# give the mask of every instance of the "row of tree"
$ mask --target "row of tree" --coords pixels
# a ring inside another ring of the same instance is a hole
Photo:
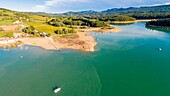
[[[9,37],[9,38],[13,37],[14,33],[13,31],[5,31],[1,26],[0,29],[0,37]]]
[[[65,34],[72,33],[76,33],[75,29],[71,28],[60,28],[54,31],[56,34]]]
[[[170,18],[170,12],[156,12],[152,13],[148,13],[134,14],[129,15],[137,19],[157,19]]]
[[[36,30],[35,30],[34,26],[30,26],[25,28],[22,30],[22,31],[32,36],[41,37],[46,37],[44,36],[50,37],[52,35],[49,33],[44,32],[40,32]]]
[[[163,19],[155,21],[151,21],[146,24],[146,26],[153,25],[157,26],[161,26],[170,27],[170,18],[166,19]]]
[[[55,27],[69,26],[75,25],[76,26],[82,26],[97,27],[106,27],[110,25],[106,22],[104,22],[97,20],[92,20],[82,17],[66,17],[62,19],[60,18],[59,20],[56,16],[56,19],[53,19],[48,22],[46,22],[50,25],[57,26]]]

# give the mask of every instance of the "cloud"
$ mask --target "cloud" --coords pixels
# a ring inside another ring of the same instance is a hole
[[[168,2],[164,4],[169,5],[170,5],[170,2]]]
[[[155,6],[166,5],[170,5],[170,2],[166,2],[167,3],[158,4],[154,4],[150,6]]]
[[[139,1],[133,0],[38,0],[42,2],[38,3],[36,4],[38,5],[34,5],[32,9],[34,10],[32,11],[36,11],[51,12],[55,12],[53,13],[59,12],[57,13],[61,12],[61,13],[69,11],[76,11],[93,10],[98,10],[96,11],[105,10],[111,8],[129,7],[142,6],[149,6],[164,5],[168,5],[170,4],[169,0],[137,0]]]
[[[48,8],[54,7],[58,7],[69,6],[70,4],[79,3],[88,3],[91,1],[89,0],[45,0],[44,4],[42,5],[36,5],[32,8],[36,11],[44,11],[48,10]]]
[[[45,11],[49,8],[47,6],[41,5],[35,5],[33,8],[34,11]]]

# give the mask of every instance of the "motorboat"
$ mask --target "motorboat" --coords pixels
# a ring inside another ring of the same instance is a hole
[[[54,91],[54,93],[57,93],[62,89],[58,87],[58,89],[57,87]]]
[[[162,51],[162,48],[159,48],[159,51]]]

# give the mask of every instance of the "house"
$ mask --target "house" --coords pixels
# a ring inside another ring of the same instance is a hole
[[[39,32],[40,36],[48,36],[48,33],[44,32],[40,32],[40,34]]]

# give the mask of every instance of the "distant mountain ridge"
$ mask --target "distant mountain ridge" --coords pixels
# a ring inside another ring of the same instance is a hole
[[[138,12],[136,11],[145,12],[170,12],[170,5],[161,5],[159,6],[155,6],[141,7],[136,7],[122,8],[114,8],[103,11],[101,12],[108,13],[121,12]]]
[[[72,11],[60,14],[61,15],[71,15],[69,16],[73,15],[77,15],[75,16],[80,15],[90,15],[103,14],[118,13],[134,13],[132,14],[139,13],[148,13],[163,12],[170,12],[170,5],[161,5],[159,6],[154,6],[140,7],[135,7],[121,8],[115,8],[109,9],[102,11],[97,11],[91,10],[87,11],[73,12]]]
[[[24,13],[29,13],[37,15],[51,15],[56,16],[58,15],[71,16],[87,15],[96,15],[107,14],[116,13],[121,14],[119,13],[131,14],[146,13],[150,13],[163,12],[161,13],[166,12],[170,12],[170,5],[161,5],[159,6],[153,6],[141,7],[137,7],[121,8],[113,8],[102,11],[98,11],[90,10],[86,11],[74,12],[72,11],[64,13],[54,13],[38,12],[26,12]],[[4,8],[0,8],[0,10],[1,10],[12,11]],[[15,10],[14,12],[16,12]]]

